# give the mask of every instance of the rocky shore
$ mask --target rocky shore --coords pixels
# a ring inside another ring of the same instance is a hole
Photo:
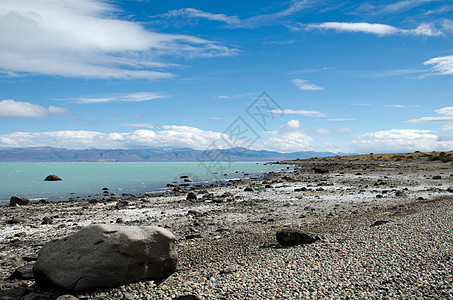
[[[168,229],[176,236],[179,261],[176,272],[159,285],[149,281],[134,283],[111,289],[73,295],[79,299],[171,299],[191,295],[200,299],[298,299],[315,298],[336,299],[351,298],[364,299],[451,299],[453,295],[453,210],[453,167],[450,162],[419,160],[406,161],[335,159],[320,159],[292,162],[302,166],[293,172],[269,174],[264,180],[236,183],[230,186],[192,189],[193,195],[183,190],[166,195],[135,197],[127,199],[97,199],[0,207],[0,299],[56,299],[64,293],[37,286],[26,272],[15,279],[8,279],[17,268],[34,263],[38,252],[46,242],[71,234],[88,225],[96,224],[154,225]],[[276,232],[283,228],[296,228],[315,233],[320,239],[307,245],[284,247],[277,243]]]

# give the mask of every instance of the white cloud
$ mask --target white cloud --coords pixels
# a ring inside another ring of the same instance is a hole
[[[424,151],[445,150],[449,150],[453,149],[453,141],[434,134],[429,130],[403,129],[392,129],[392,130],[372,132],[366,133],[359,136],[350,143],[351,150],[355,152],[365,153],[374,152],[401,152]]]
[[[327,121],[337,122],[346,121],[353,121],[356,119],[352,118],[333,118],[331,119],[327,119]]]
[[[424,62],[425,65],[433,65],[432,70],[433,74],[446,75],[453,75],[453,55],[449,55],[451,56],[436,57]]]
[[[10,99],[6,100],[0,100],[0,118],[10,118],[14,117],[27,118],[46,118],[49,114],[67,116],[74,114],[68,109],[61,107],[51,106],[47,109],[42,106],[28,102],[22,102]]]
[[[228,24],[229,27],[236,28],[254,28],[274,24],[278,20],[294,14],[310,6],[317,1],[309,0],[291,0],[289,5],[286,9],[273,13],[262,14],[250,17],[251,18],[241,19],[236,16],[228,16],[224,14],[217,14],[193,8],[184,8],[170,11],[167,13],[159,15],[159,17],[177,17],[196,18],[205,19],[224,22]]]
[[[400,34],[403,35],[410,35],[431,37],[443,35],[443,32],[435,28],[434,24],[428,23],[423,23],[414,29],[402,29],[386,24],[372,23],[358,22],[360,23],[344,22],[323,22],[325,23],[313,24],[301,24],[293,29],[315,30],[313,29],[329,30],[333,30],[341,32],[356,32],[372,34],[381,36],[396,35]]]
[[[31,118],[44,118],[48,116],[48,110],[42,106],[34,104],[27,102],[20,102],[9,99],[10,100],[4,100],[0,101],[0,118],[16,117]]]
[[[431,37],[440,36],[444,34],[443,32],[435,28],[434,24],[430,23],[423,23],[414,29],[408,30],[401,30],[402,33],[405,34],[420,36]]]
[[[280,131],[292,131],[296,130],[301,129],[301,125],[299,120],[289,120],[287,123],[287,124],[280,126]]]
[[[326,114],[319,111],[313,110],[299,110],[283,109],[285,110],[279,109],[273,109],[269,111],[277,114],[293,114],[306,116],[313,117],[326,117]]]
[[[403,108],[406,106],[402,105],[396,104],[394,105],[385,105],[386,107],[399,108]]]
[[[402,0],[404,1],[399,1],[381,6],[379,7],[372,7],[372,12],[376,14],[385,13],[395,13],[403,11],[406,11],[411,9],[431,2],[437,1],[439,0]]]
[[[158,93],[148,92],[141,92],[143,93],[120,94],[110,95],[106,96],[90,97],[82,97],[66,99],[67,100],[75,101],[82,104],[100,103],[119,102],[140,102],[153,100],[155,99],[166,98],[167,96]]]
[[[49,106],[48,109],[49,113],[55,115],[65,116],[69,116],[73,115],[73,112],[66,108],[53,106]]]
[[[285,152],[290,152],[310,150],[312,147],[311,143],[313,140],[313,138],[301,132],[295,131],[285,133],[278,137],[273,137],[265,140],[261,143],[260,147],[263,149],[278,151]]]
[[[173,76],[171,73],[153,70],[152,68],[174,66],[160,61],[160,57],[164,55],[191,57],[204,56],[208,57],[234,55],[239,51],[222,46],[217,43],[193,36],[174,34],[166,34],[149,31],[137,23],[120,19],[117,15],[121,13],[117,7],[102,0],[59,1],[53,0],[1,0],[0,5],[0,72],[7,74],[39,74],[72,77],[128,79],[144,79],[167,78]]]
[[[183,126],[163,126],[161,130],[137,130],[132,132],[120,133],[114,132],[110,133],[106,133],[91,131],[64,131],[42,132],[16,132],[8,134],[0,135],[0,147],[37,147],[41,146],[60,147],[71,149],[78,149],[97,148],[104,149],[108,148],[117,149],[146,148],[175,147],[187,147],[197,149],[208,149],[212,142],[221,139],[222,133],[207,131],[191,127]]]
[[[353,132],[350,128],[319,128],[315,129],[315,132],[320,135],[334,136],[341,135],[345,135],[349,134]]]
[[[453,116],[453,107],[445,107],[435,111],[437,113],[443,115]]]
[[[323,90],[324,88],[314,84],[309,83],[307,80],[299,79],[294,79],[290,81],[298,88],[302,90]]]
[[[239,23],[239,20],[237,16],[227,16],[224,14],[216,14],[208,12],[205,12],[201,10],[193,8],[181,8],[183,9],[173,10],[159,16],[166,17],[178,17],[180,16],[192,18],[198,18],[211,20],[224,22],[230,24],[235,24]]]
[[[131,127],[144,128],[151,128],[151,129],[156,127],[156,125],[148,123],[120,123],[119,126]]]
[[[395,27],[389,25],[383,24],[358,23],[337,22],[326,22],[318,24],[309,24],[304,26],[305,30],[321,29],[328,30],[332,30],[350,32],[358,32],[374,34],[383,36],[384,35],[389,35],[398,33],[399,30]]]
[[[440,115],[441,116],[429,117],[423,117],[415,119],[408,120],[407,122],[412,123],[419,123],[440,122],[448,122],[444,125],[443,130],[452,130],[453,126],[453,107],[445,107],[438,110],[435,110],[436,113]]]

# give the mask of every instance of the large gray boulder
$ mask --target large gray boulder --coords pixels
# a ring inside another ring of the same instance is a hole
[[[82,229],[76,233],[67,237],[47,243],[40,251],[33,270],[36,283],[45,287],[53,287],[76,293],[84,291],[115,287],[120,285],[142,280],[153,280],[157,283],[162,282],[176,270],[177,256],[175,248],[175,238],[173,234],[165,229],[153,226],[139,227],[112,225],[92,225]]]

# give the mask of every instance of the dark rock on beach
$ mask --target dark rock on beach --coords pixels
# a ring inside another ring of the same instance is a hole
[[[12,196],[10,199],[10,206],[21,205],[25,205],[30,204],[30,200],[26,198],[17,196]]]
[[[141,280],[153,280],[158,284],[164,280],[176,270],[177,256],[175,246],[176,239],[172,233],[165,229],[153,226],[136,227],[113,225],[92,225],[82,229],[74,234],[67,237],[49,242],[40,250],[39,255],[33,270],[36,283],[44,287],[53,287],[72,292],[79,292],[113,287]]]
[[[369,226],[372,227],[383,225],[388,223],[388,221],[382,220],[377,220],[379,221],[375,221],[372,225]]]
[[[187,195],[186,200],[191,200],[189,201],[193,200],[197,200],[197,195],[193,192],[189,192]]]
[[[51,174],[53,175],[49,175],[43,180],[46,181],[61,181],[62,179],[56,175],[55,175]]]
[[[27,264],[27,265],[17,268],[11,275],[9,278],[10,280],[21,279],[29,280],[34,278],[33,271],[33,265],[35,264]]]
[[[319,239],[320,238],[310,233],[305,232],[298,229],[286,228],[279,231],[277,231],[276,236],[278,243],[283,246],[291,246],[303,244],[312,243]]]

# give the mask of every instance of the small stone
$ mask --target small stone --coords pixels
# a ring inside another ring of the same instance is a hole
[[[16,217],[12,219],[6,221],[7,224],[11,224],[11,225],[15,224],[19,224],[23,222],[23,220],[19,218]]]
[[[199,300],[201,299],[194,295],[181,295],[183,296],[179,296],[175,298],[172,299],[174,300]]]
[[[11,274],[9,278],[10,280],[19,279],[23,279],[27,280],[32,279],[34,278],[33,271],[33,265],[35,264],[29,264],[18,268]]]
[[[186,200],[192,201],[193,200],[197,200],[197,195],[193,192],[189,192],[187,195]]]
[[[49,217],[44,217],[41,223],[41,225],[44,225],[53,224],[53,219]]]
[[[385,224],[389,223],[387,222],[389,221],[381,220],[377,220],[379,221],[375,221],[372,225],[369,226],[372,227],[379,226]]]
[[[439,180],[443,178],[439,175],[436,175],[431,178],[434,180]]]
[[[124,208],[128,206],[129,204],[130,203],[126,200],[121,200],[117,202],[116,207],[118,209]]]
[[[253,188],[251,187],[247,187],[243,190],[249,192],[253,191]]]
[[[72,295],[68,294],[64,295],[62,295],[57,298],[56,300],[77,300],[80,299]]]
[[[309,243],[312,243],[319,239],[318,237],[313,235],[313,234],[302,231],[303,230],[288,228],[286,228],[279,231],[277,231],[276,236],[278,243],[283,246],[291,246]]]

